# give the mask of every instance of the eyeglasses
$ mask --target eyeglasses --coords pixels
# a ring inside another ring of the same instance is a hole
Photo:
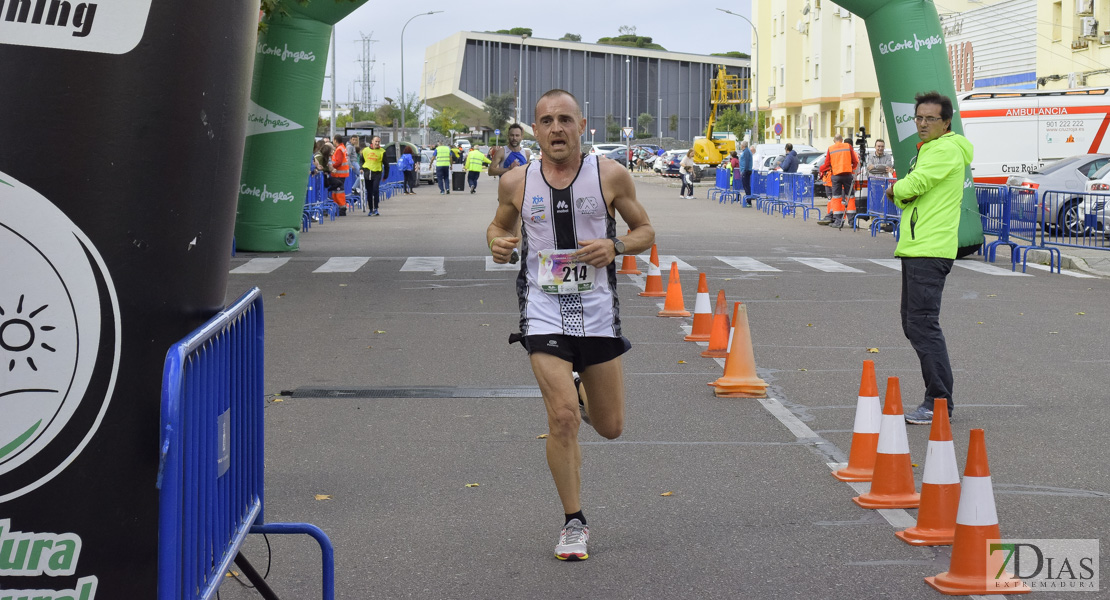
[[[914,120],[917,124],[926,123],[932,125],[938,122],[943,120],[942,118],[929,116],[915,116]]]

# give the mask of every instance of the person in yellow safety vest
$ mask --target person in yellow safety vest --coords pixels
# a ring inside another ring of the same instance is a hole
[[[380,200],[380,186],[383,175],[383,160],[385,151],[381,146],[380,136],[373,136],[369,146],[362,151],[362,168],[366,182],[368,216],[380,216],[378,211]]]
[[[838,134],[834,137],[834,144],[828,148],[824,162],[819,172],[823,177],[827,172],[832,174],[831,181],[832,186],[827,207],[829,213],[823,218],[817,222],[821,225],[829,225],[839,228],[843,227],[845,216],[851,222],[854,218],[857,211],[853,189],[853,174],[859,165],[859,158],[852,146],[844,142],[842,135]],[[843,205],[847,199],[847,210]]]
[[[441,194],[450,194],[450,176],[451,150],[446,144],[441,142],[435,149],[435,155],[436,179]]]
[[[468,172],[468,182],[470,186],[472,194],[476,192],[476,188],[480,174],[484,165],[491,164],[491,160],[476,148],[472,147],[466,158],[466,168]]]
[[[349,174],[349,162],[345,147],[345,141],[342,135],[336,134],[333,139],[334,140],[336,149],[331,156],[331,176],[336,179],[332,183],[332,188],[331,199],[339,206],[339,216],[345,216],[347,211],[347,206],[345,192],[345,188],[346,180]]]

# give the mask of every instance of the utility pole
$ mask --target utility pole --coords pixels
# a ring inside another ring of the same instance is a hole
[[[359,101],[360,109],[365,112],[369,112],[373,110],[374,102],[373,92],[375,81],[375,77],[373,69],[376,59],[372,51],[372,45],[378,41],[372,39],[373,31],[369,35],[360,33],[360,39],[355,43],[362,43],[362,49],[361,58],[356,61],[360,63],[361,77],[361,92]]]

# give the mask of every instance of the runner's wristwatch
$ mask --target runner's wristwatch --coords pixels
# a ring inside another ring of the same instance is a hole
[[[613,242],[616,255],[624,254],[625,250],[625,245],[623,241],[616,237],[608,238]]]

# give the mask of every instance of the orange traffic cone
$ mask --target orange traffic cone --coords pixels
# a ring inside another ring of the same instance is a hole
[[[657,315],[661,317],[686,317],[692,315],[684,307],[684,302],[678,268],[676,262],[672,262],[670,271],[665,303],[664,308]]]
[[[723,377],[707,384],[715,388],[715,397],[766,398],[767,383],[757,376],[755,365],[746,305],[737,301],[734,307],[733,332],[728,355],[725,361]]]
[[[936,399],[923,476],[920,505],[915,526],[894,534],[906,543],[920,546],[951,545],[954,537],[960,492],[959,475],[949,421],[946,399]]]
[[[848,465],[831,474],[840,481],[871,481],[875,465],[882,412],[877,387],[873,360],[864,360],[863,365]]]
[[[656,245],[653,244],[651,250],[648,274],[646,279],[645,290],[639,294],[640,296],[651,297],[665,297],[666,295],[663,289],[657,249]]]
[[[623,257],[621,268],[616,272],[619,274],[639,275],[643,273],[637,268],[636,256],[631,254],[625,254]],[[632,233],[629,229],[628,233]]]
[[[918,508],[921,497],[916,493],[909,451],[898,377],[889,377],[886,398],[881,420],[876,459],[871,488],[869,492],[853,498],[854,502],[864,508]]]
[[[1022,594],[1032,591],[1024,582],[1003,571],[1006,552],[988,552],[988,541],[1001,539],[985,445],[984,429],[972,429],[958,509],[949,570],[925,579],[926,584],[946,595],[999,594]],[[934,411],[934,423],[939,419]]]
[[[720,290],[718,294],[708,345],[708,349],[701,353],[701,357],[718,358],[726,358],[730,332],[730,325],[729,318],[726,312],[727,306],[724,291]]]
[[[695,309],[693,317],[693,326],[690,334],[684,337],[684,341],[709,341],[712,328],[713,319],[713,315],[710,310],[710,303],[708,293],[706,275],[700,272],[695,304]]]

